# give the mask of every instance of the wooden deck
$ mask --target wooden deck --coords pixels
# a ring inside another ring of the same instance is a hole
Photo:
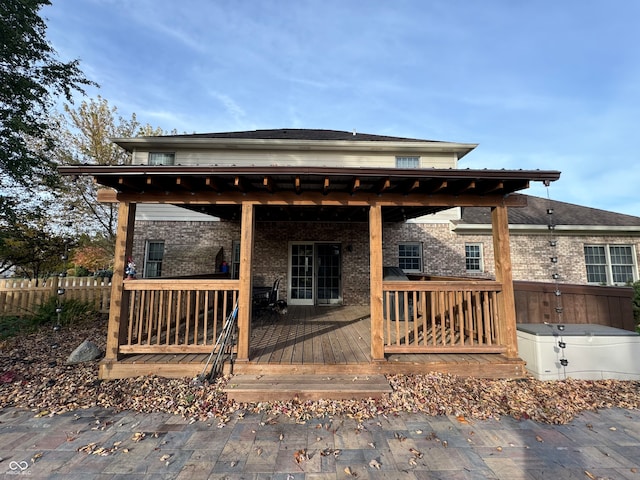
[[[510,359],[499,353],[466,354],[454,353],[424,354],[420,353],[410,354],[404,353],[387,355],[384,361],[372,362],[371,357],[371,332],[368,306],[345,306],[323,307],[290,306],[287,315],[275,315],[254,321],[250,341],[250,358],[248,362],[237,362],[225,365],[225,372],[252,375],[342,375],[405,374],[437,372],[468,376],[496,378],[516,378],[525,376],[524,363],[521,359]],[[189,377],[202,373],[208,354],[132,354],[121,357],[118,361],[102,362],[101,367],[101,378],[110,379],[152,374],[170,377]]]

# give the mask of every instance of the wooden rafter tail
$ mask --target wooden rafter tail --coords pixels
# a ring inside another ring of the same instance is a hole
[[[504,189],[504,182],[500,181],[495,181],[497,182],[493,182],[482,189],[482,194],[485,194],[492,193],[500,191]]]
[[[391,184],[390,179],[386,178],[381,181],[380,181],[376,187],[376,191],[378,194],[382,194],[382,193],[390,188]]]
[[[263,185],[267,190],[270,194],[275,192],[275,182],[274,182],[272,177],[266,175],[263,179]]]
[[[402,194],[406,195],[417,190],[420,186],[420,181],[418,180],[413,180],[404,183],[401,188]]]
[[[460,194],[468,192],[475,189],[476,188],[476,184],[475,180],[472,180],[461,186],[456,192],[456,194]]]
[[[139,191],[139,190],[135,183],[130,181],[127,177],[119,177],[118,180],[118,190],[124,190]]]
[[[220,190],[220,188],[215,178],[211,177],[206,177],[205,180],[205,188],[217,192],[221,191]]]
[[[242,177],[238,176],[237,175],[234,179],[234,187],[238,189],[240,191],[244,193],[248,191],[247,182]]]
[[[430,190],[430,193],[433,194],[441,192],[444,190],[448,187],[448,182],[445,180],[441,180],[443,181],[438,181],[434,183],[434,184]]]
[[[189,191],[195,191],[194,186],[191,180],[186,178],[180,177],[176,177],[176,186],[184,190]]]
[[[351,184],[350,189],[350,193],[353,194],[360,188],[360,179],[358,178],[354,178]]]
[[[329,191],[330,182],[329,177],[325,177],[324,179],[323,186],[323,195],[327,195]]]
[[[301,180],[299,176],[296,176],[295,179],[294,183],[295,189],[295,193],[299,195],[302,191],[301,182]]]

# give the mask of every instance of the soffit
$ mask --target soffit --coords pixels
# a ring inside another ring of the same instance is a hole
[[[179,193],[186,195],[209,194],[239,194],[246,197],[253,195],[294,195],[300,198],[311,195],[329,200],[338,195],[371,195],[378,197],[393,195],[398,198],[410,198],[414,196],[443,195],[449,196],[470,195],[477,196],[496,195],[505,196],[527,188],[531,181],[551,182],[559,178],[561,172],[553,171],[443,169],[409,169],[294,167],[227,167],[205,166],[67,166],[58,168],[63,175],[92,175],[98,184],[112,188],[123,194],[135,194],[144,202],[144,195]],[[359,206],[321,205],[315,207],[287,205],[283,206],[257,206],[256,221],[303,221],[368,221],[368,208]],[[385,221],[400,221],[440,211],[451,206],[404,206],[400,204],[396,207],[384,207],[383,214]],[[226,219],[239,219],[241,205],[198,204],[189,208]]]

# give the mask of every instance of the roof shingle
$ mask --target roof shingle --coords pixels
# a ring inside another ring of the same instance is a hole
[[[640,217],[612,212],[533,196],[526,195],[528,202],[527,207],[519,208],[510,208],[508,212],[509,223],[513,225],[548,225],[550,220],[547,209],[553,209],[553,216],[552,220],[555,225],[607,226],[640,226]],[[462,217],[458,224],[491,224],[491,219],[490,209],[477,207],[462,208]]]

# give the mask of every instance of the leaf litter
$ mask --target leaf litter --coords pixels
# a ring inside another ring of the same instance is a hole
[[[105,381],[98,380],[98,361],[75,365],[65,365],[66,357],[85,339],[90,339],[104,350],[106,342],[106,322],[102,320],[53,332],[43,329],[35,333],[13,338],[0,343],[0,404],[2,408],[15,407],[30,409],[37,416],[48,416],[93,407],[149,413],[156,412],[170,413],[197,421],[211,421],[214,417],[222,427],[236,414],[265,413],[270,420],[283,415],[301,422],[311,419],[342,415],[360,422],[380,416],[396,415],[404,412],[454,416],[461,423],[471,425],[475,419],[499,418],[505,416],[551,424],[565,424],[582,412],[609,408],[640,409],[640,381],[606,380],[575,380],[539,381],[529,377],[521,379],[502,379],[470,378],[434,373],[418,375],[387,375],[392,391],[378,399],[301,401],[297,399],[285,402],[240,403],[228,400],[223,388],[233,380],[231,376],[221,377],[212,382],[194,382],[191,378],[173,379],[151,376]]]

